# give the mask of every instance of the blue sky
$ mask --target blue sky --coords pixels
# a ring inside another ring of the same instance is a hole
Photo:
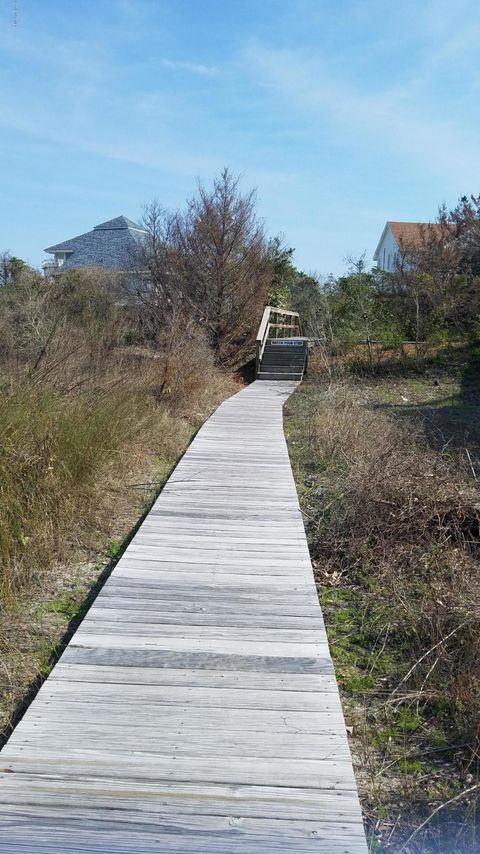
[[[439,202],[453,204],[460,194],[480,191],[480,7],[477,0],[402,0],[189,0],[47,0],[18,0],[17,27],[12,26],[13,0],[0,0],[0,250],[7,249],[37,266],[45,256],[42,249],[121,213],[138,219],[144,203],[157,197],[165,206],[176,210],[194,190],[198,178],[206,182],[225,165],[241,175],[245,188],[258,187],[258,209],[270,234],[283,233],[300,268],[325,274],[344,270],[346,256],[372,255],[386,219],[433,220]]]

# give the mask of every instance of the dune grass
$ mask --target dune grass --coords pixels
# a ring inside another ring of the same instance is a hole
[[[137,442],[151,441],[155,423],[154,407],[145,394],[121,387],[110,393],[64,396],[51,389],[24,384],[17,388],[0,390],[0,598],[7,604],[12,601],[22,588],[33,580],[39,569],[64,556],[67,543],[72,541],[79,532],[95,525],[95,506],[104,499],[131,460],[130,454]]]

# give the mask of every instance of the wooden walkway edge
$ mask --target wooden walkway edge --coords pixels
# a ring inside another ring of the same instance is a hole
[[[197,435],[58,662],[0,754],[0,853],[5,854],[133,854],[256,854],[294,852],[325,854],[366,854],[367,850],[342,711],[315,587],[306,539],[282,427],[282,405],[295,387],[294,383],[257,381],[222,404]]]

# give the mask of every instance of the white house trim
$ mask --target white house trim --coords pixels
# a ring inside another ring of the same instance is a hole
[[[382,235],[375,251],[374,258],[378,268],[387,272],[394,272],[398,254],[401,249],[393,233],[388,221],[383,230]]]

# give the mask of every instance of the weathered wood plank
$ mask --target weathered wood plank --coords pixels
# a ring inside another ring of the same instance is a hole
[[[317,711],[292,711],[277,709],[229,708],[227,712],[223,706],[212,707],[190,706],[186,704],[158,705],[142,703],[141,718],[143,726],[158,726],[166,729],[174,727],[214,730],[234,731],[239,730],[268,733],[274,729],[278,732],[312,734],[322,735],[333,726],[340,726],[343,722],[340,710],[333,708]],[[78,701],[48,702],[38,697],[38,701],[29,709],[17,728],[20,734],[20,728],[47,717],[49,721],[66,722],[71,721],[77,723],[81,732],[81,723],[90,719],[89,709],[92,705],[91,700],[84,703]],[[95,721],[100,723],[121,724],[126,722],[131,726],[135,726],[135,711],[139,704],[125,704],[123,708],[115,704],[103,703],[98,699],[95,704]],[[10,740],[4,750],[8,755]]]
[[[248,816],[252,818],[274,818],[316,820],[321,815],[332,816],[332,820],[357,821],[359,816],[358,803],[354,792],[334,790],[308,789],[282,787],[228,786],[217,784],[202,784],[125,780],[105,780],[93,778],[71,779],[67,776],[51,777],[23,774],[9,777],[8,792],[2,787],[8,775],[0,773],[0,803],[39,803],[50,797],[61,800],[73,798],[78,803],[91,803],[98,807],[105,801],[111,809],[116,803],[120,807],[134,804],[140,811],[157,813],[163,810],[182,814],[201,815]]]
[[[247,627],[272,629],[312,629],[318,632],[323,630],[323,622],[320,615],[305,616],[301,614],[297,616],[261,614],[226,614],[219,609],[217,613],[213,613],[204,611],[196,614],[163,610],[152,607],[145,610],[131,608],[123,606],[116,607],[114,602],[107,604],[97,604],[95,610],[88,616],[89,626],[98,623],[114,624],[137,623],[141,625],[176,625],[230,627],[243,628]]]
[[[164,669],[151,667],[119,667],[98,665],[93,666],[71,663],[67,665],[59,662],[49,681],[83,682],[90,685],[99,682],[103,684],[168,685],[183,685],[209,687],[215,686],[265,690],[280,690],[310,692],[337,691],[336,684],[333,674],[333,668],[329,674],[288,674],[251,671],[232,671]]]
[[[306,788],[334,789],[354,791],[355,783],[350,762],[327,759],[283,759],[243,756],[214,757],[166,755],[148,753],[124,752],[120,743],[116,753],[105,751],[100,747],[89,750],[80,750],[71,746],[68,752],[68,769],[70,777],[90,775],[98,778],[160,780],[218,783],[245,785],[286,786]],[[66,770],[65,750],[45,749],[30,745],[22,749],[13,747],[10,751],[5,749],[4,767],[12,769],[16,773],[60,774]]]
[[[279,818],[262,818],[238,817],[234,823],[237,837],[269,837],[273,832],[283,840],[291,838],[297,839],[320,838],[323,824],[320,819],[290,821]],[[170,814],[166,812],[157,818],[159,826],[163,831],[175,833],[193,831],[206,833],[212,835],[228,833],[232,826],[232,817],[218,816],[208,816],[185,814]],[[99,825],[106,825],[118,831],[117,822],[121,826],[130,826],[142,833],[145,823],[151,819],[143,813],[137,813],[133,810],[113,810],[114,816],[109,816],[99,811],[88,811],[81,807],[72,805],[68,823],[77,820],[79,827],[81,822],[86,820]],[[42,809],[32,806],[27,809],[20,806],[12,809],[19,817],[25,814],[38,817],[47,827],[49,822],[44,819]],[[67,824],[61,810],[56,805],[51,811],[51,819],[56,818],[60,824]],[[344,827],[346,834],[353,832],[349,821]]]
[[[314,628],[287,629],[279,628],[229,627],[189,624],[185,621],[181,624],[150,624],[147,619],[143,622],[137,621],[133,624],[121,621],[97,620],[92,617],[85,620],[75,639],[88,635],[97,636],[101,630],[102,639],[122,637],[127,637],[129,646],[131,637],[135,640],[139,638],[157,641],[163,643],[172,639],[187,639],[220,640],[224,649],[224,643],[234,641],[244,641],[250,644],[258,641],[263,644],[293,644],[297,647],[302,645],[298,655],[302,655],[303,645],[310,644],[326,643],[326,637],[321,626]]]
[[[293,674],[320,674],[333,672],[333,666],[329,655],[310,657],[285,658],[281,656],[229,654],[221,653],[173,651],[168,649],[154,649],[94,647],[89,646],[81,647],[70,644],[60,660],[65,663],[83,663],[127,667],[183,668],[188,669],[246,672]]]
[[[129,725],[112,726],[107,722],[103,724],[93,723],[82,727],[83,738],[101,743],[103,753],[118,753],[120,744],[123,752],[136,754],[139,762],[141,753],[167,755],[165,756],[233,757],[239,754],[243,757],[286,759],[293,761],[304,759],[349,761],[348,747],[335,730],[334,722],[326,733],[324,742],[316,736],[301,734],[268,734],[238,730],[231,732],[188,728],[172,732],[164,729],[160,734],[156,726],[143,726],[138,733]],[[17,739],[21,738],[23,748],[33,747],[46,749],[63,747],[68,750],[75,737],[78,726],[75,722],[45,725],[41,720],[22,729]],[[14,738],[12,746],[16,743]]]

